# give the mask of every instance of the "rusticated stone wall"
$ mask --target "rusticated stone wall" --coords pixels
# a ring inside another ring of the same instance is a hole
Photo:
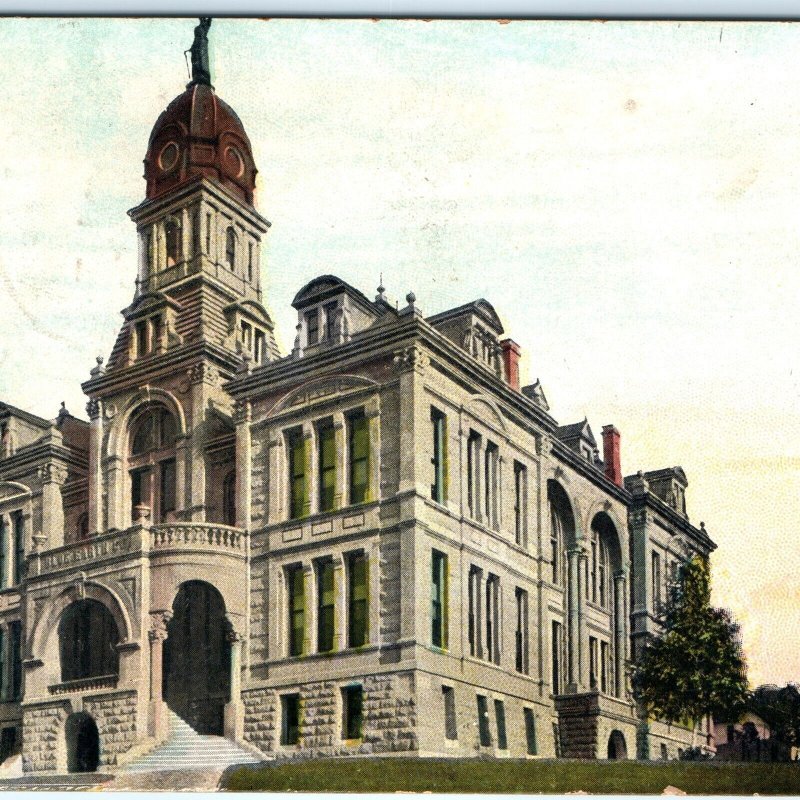
[[[65,759],[64,725],[71,708],[69,702],[62,702],[27,708],[23,712],[23,771],[28,772],[54,772],[65,768],[66,764],[61,763]]]
[[[416,728],[417,717],[413,675],[408,673],[365,676],[361,683],[363,691],[363,737],[357,742],[345,742],[342,738],[342,709],[341,692],[343,684],[333,681],[303,683],[284,692],[271,689],[257,689],[243,692],[245,711],[244,731],[245,739],[264,753],[279,757],[348,755],[415,751],[418,747]],[[284,746],[280,744],[281,712],[281,693],[299,693],[301,704],[300,741],[298,745]]]
[[[85,712],[93,717],[98,728],[100,743],[100,766],[116,765],[118,756],[128,750],[136,743],[137,735],[136,704],[136,692],[131,691],[122,693],[85,698],[83,704]]]

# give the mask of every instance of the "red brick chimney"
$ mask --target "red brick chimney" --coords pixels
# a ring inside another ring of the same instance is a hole
[[[607,478],[620,487],[623,485],[620,456],[620,432],[612,425],[607,425],[602,428],[605,474]]]
[[[511,388],[516,391],[520,391],[519,361],[521,353],[521,349],[519,345],[511,339],[505,339],[499,342],[501,347],[506,379]]]

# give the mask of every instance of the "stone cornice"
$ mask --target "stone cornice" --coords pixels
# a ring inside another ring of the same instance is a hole
[[[712,552],[717,548],[716,543],[702,530],[691,524],[687,518],[680,514],[651,492],[648,492],[647,496],[634,498],[631,504],[632,509],[641,509],[645,507],[656,513],[652,520],[661,527],[671,532],[677,529],[688,536],[703,549]]]
[[[567,464],[575,471],[601,489],[627,505],[631,503],[631,495],[628,491],[609,480],[602,471],[588,463],[561,441],[554,438],[552,442],[552,452],[555,457]]]

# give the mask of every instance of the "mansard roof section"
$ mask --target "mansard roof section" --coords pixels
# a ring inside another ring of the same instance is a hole
[[[48,429],[53,422],[38,416],[5,402],[0,401],[0,423],[12,417],[21,420],[34,427],[40,428],[44,430]]]
[[[603,464],[598,453],[598,445],[587,419],[582,421],[557,427],[555,433],[556,437],[568,447],[575,452],[583,459],[597,468],[602,468]]]
[[[394,310],[382,297],[378,298],[383,302],[372,302],[359,290],[337,276],[330,274],[326,274],[317,277],[310,281],[298,291],[292,302],[292,306],[299,311],[314,305],[328,301],[344,293],[365,312],[375,317],[380,316],[388,310]]]
[[[427,318],[428,323],[437,328],[446,328],[448,323],[454,320],[476,318],[483,322],[492,332],[499,336],[505,332],[499,317],[491,303],[481,298],[458,307],[441,312]]]

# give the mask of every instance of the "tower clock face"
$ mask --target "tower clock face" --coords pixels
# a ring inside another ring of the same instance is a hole
[[[173,141],[169,141],[161,150],[158,157],[158,166],[163,172],[167,172],[174,168],[177,164],[179,155],[179,149],[177,143]]]
[[[227,170],[235,177],[240,178],[244,172],[245,164],[244,158],[240,150],[234,146],[227,146],[224,152],[224,163]]]

